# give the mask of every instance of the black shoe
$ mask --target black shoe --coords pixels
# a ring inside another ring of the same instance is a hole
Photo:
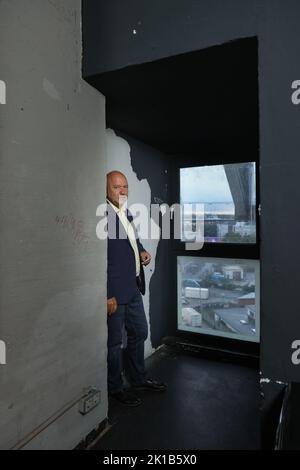
[[[108,395],[121,403],[127,406],[132,406],[130,407],[139,406],[142,402],[142,400],[126,390],[120,390],[122,391],[111,393]]]
[[[133,389],[137,391],[146,391],[161,392],[165,391],[167,387],[166,384],[163,383],[153,379],[147,379],[146,381],[139,385],[137,385],[133,386]]]

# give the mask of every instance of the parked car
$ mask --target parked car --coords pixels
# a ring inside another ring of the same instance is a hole
[[[213,284],[214,285],[218,287],[222,287],[223,283],[226,279],[224,274],[218,272],[214,272],[211,276],[211,278],[210,279]]]
[[[197,280],[191,279],[186,279],[182,281],[182,288],[191,287],[199,288],[201,287],[199,282]]]

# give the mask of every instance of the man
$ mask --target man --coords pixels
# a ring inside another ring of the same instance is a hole
[[[128,193],[128,183],[125,175],[118,171],[112,171],[107,176],[108,252],[108,283],[107,287],[108,335],[108,391],[110,396],[129,406],[138,406],[142,401],[131,392],[123,388],[122,373],[123,369],[122,336],[124,325],[127,333],[127,347],[125,351],[126,367],[126,375],[134,390],[141,391],[163,391],[167,388],[163,383],[146,378],[144,359],[144,342],[149,334],[141,294],[139,288],[142,266],[147,266],[151,260],[150,254],[145,250],[136,236],[131,217],[126,208]]]

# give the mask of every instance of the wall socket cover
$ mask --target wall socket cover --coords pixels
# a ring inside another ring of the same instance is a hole
[[[91,388],[81,399],[79,402],[79,412],[83,415],[87,414],[88,413],[93,409],[100,404],[101,400],[101,391],[95,388]]]

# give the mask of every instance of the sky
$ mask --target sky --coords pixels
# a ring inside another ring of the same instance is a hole
[[[200,167],[184,168],[180,170],[180,178],[181,200],[182,203],[198,202],[200,203],[215,202],[228,202],[233,203],[233,200],[223,165],[216,165],[214,166],[204,166]]]

